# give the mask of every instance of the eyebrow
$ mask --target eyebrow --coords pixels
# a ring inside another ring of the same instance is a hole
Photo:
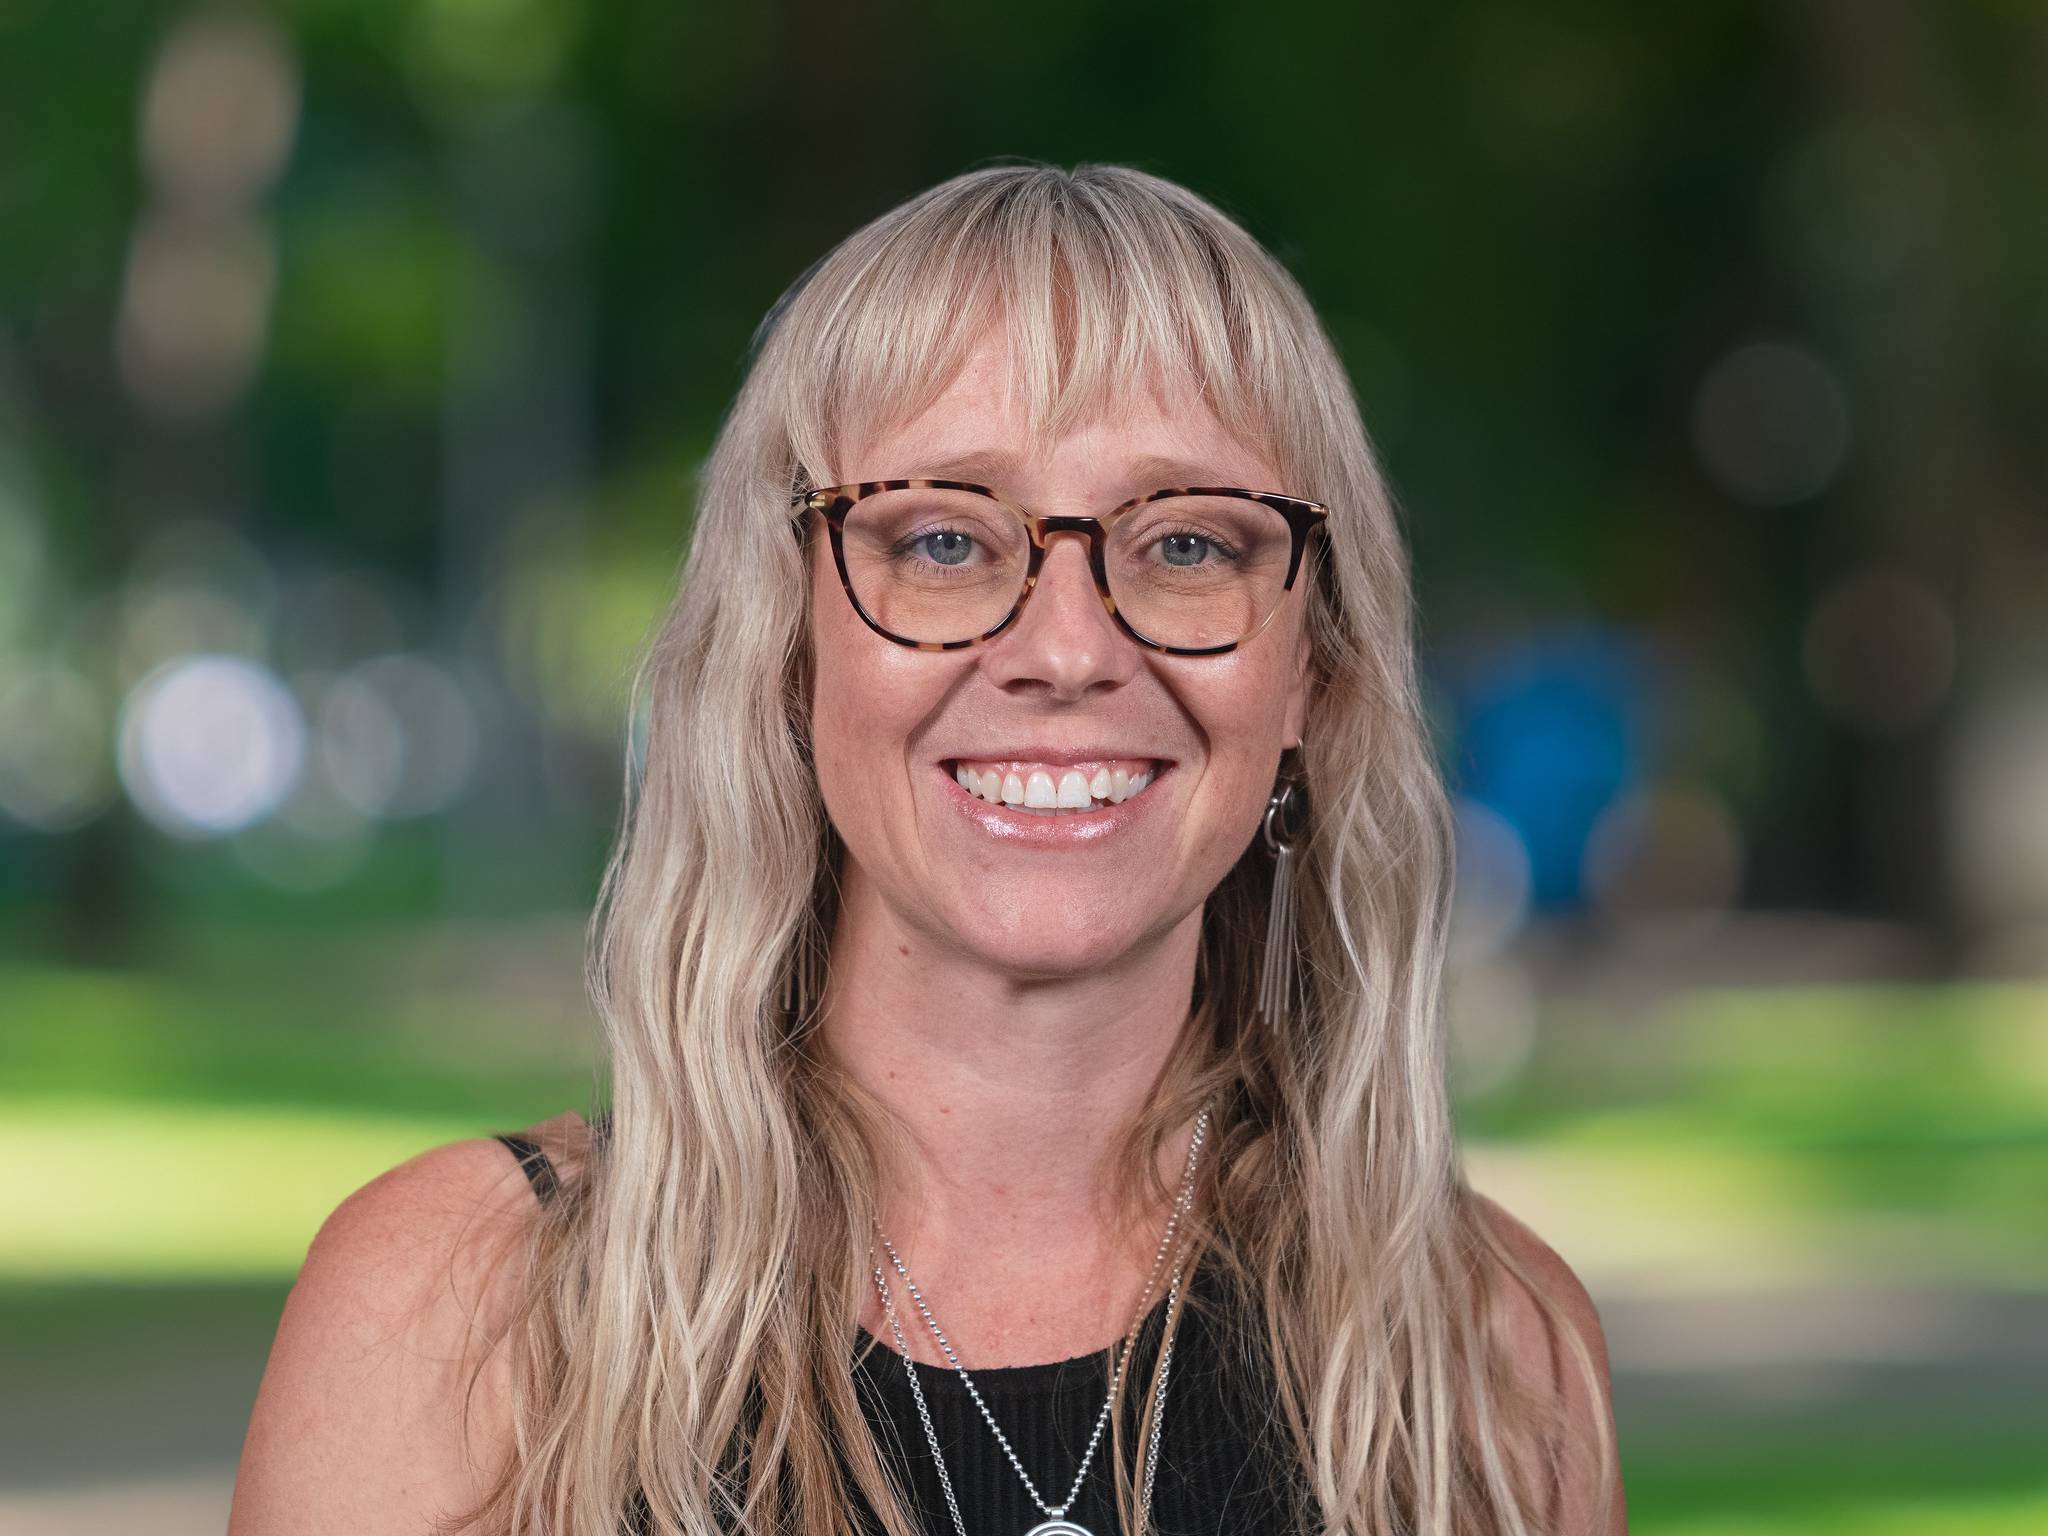
[[[1177,486],[1235,486],[1236,475],[1168,456],[1146,455],[1130,462],[1121,478],[1126,490],[1136,493]],[[974,449],[930,459],[913,459],[917,477],[965,480],[994,486],[1008,482],[1016,473],[1020,458],[1016,453],[994,449]]]

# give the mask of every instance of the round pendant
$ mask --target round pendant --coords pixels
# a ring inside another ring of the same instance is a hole
[[[1091,1532],[1085,1527],[1073,1521],[1055,1518],[1047,1520],[1028,1529],[1024,1536],[1092,1536]]]

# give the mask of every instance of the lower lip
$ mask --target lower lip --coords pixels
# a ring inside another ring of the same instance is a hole
[[[950,765],[941,762],[935,770],[951,803],[970,821],[991,836],[1013,844],[1030,847],[1065,848],[1087,845],[1123,834],[1143,819],[1161,784],[1174,771],[1174,764],[1161,764],[1143,791],[1119,803],[1111,803],[1094,810],[1063,815],[1032,814],[974,796],[959,784]]]

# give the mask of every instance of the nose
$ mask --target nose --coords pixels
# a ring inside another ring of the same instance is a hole
[[[994,680],[1005,687],[1041,685],[1050,696],[1062,700],[1079,699],[1096,686],[1126,683],[1142,663],[1137,646],[1120,630],[1105,607],[1090,568],[1088,537],[1076,531],[1050,533],[1036,583],[1011,627],[989,646],[985,663]]]

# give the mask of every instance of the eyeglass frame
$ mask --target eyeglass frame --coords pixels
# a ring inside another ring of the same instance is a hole
[[[1328,507],[1323,503],[1283,494],[1232,487],[1166,487],[1133,497],[1102,516],[1037,516],[983,484],[943,478],[901,478],[846,483],[793,493],[790,506],[820,515],[827,524],[834,562],[843,590],[858,616],[875,633],[897,645],[930,653],[967,649],[994,639],[1018,619],[1036,586],[1051,535],[1064,532],[1085,535],[1089,544],[1089,565],[1099,599],[1119,629],[1142,648],[1178,657],[1228,654],[1255,639],[1281,610],[1300,570],[1310,535],[1319,527],[1327,528]],[[1018,597],[1006,615],[989,630],[963,640],[936,642],[913,640],[890,631],[868,613],[853,590],[842,544],[845,519],[859,501],[884,491],[921,489],[973,492],[996,503],[1024,522],[1029,538],[1029,553]],[[1184,496],[1226,497],[1257,502],[1281,513],[1290,526],[1291,546],[1281,597],[1250,632],[1220,646],[1172,647],[1140,633],[1120,610],[1108,585],[1104,549],[1118,522],[1137,508],[1155,501]]]

